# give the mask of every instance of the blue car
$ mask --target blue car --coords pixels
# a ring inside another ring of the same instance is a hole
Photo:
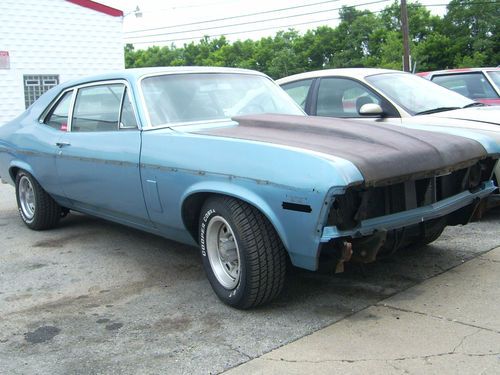
[[[21,219],[32,230],[52,229],[71,210],[96,216],[199,247],[206,274],[217,296],[226,303],[237,308],[251,308],[268,302],[279,294],[285,281],[285,271],[290,264],[310,270],[317,270],[321,262],[340,272],[347,261],[370,262],[381,252],[391,252],[401,247],[428,243],[436,239],[447,225],[467,224],[480,200],[496,189],[490,179],[499,150],[479,141],[458,136],[346,120],[305,116],[300,107],[268,77],[258,72],[237,69],[185,67],[129,70],[92,77],[62,84],[46,93],[18,118],[0,127],[0,175],[3,181],[14,185]]]

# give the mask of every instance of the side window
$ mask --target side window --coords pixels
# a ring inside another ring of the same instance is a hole
[[[138,127],[131,100],[127,89],[125,89],[123,97],[123,101],[122,105],[120,121],[120,128],[125,129],[134,129]]]
[[[100,85],[81,88],[78,91],[75,103],[71,127],[71,132],[88,132],[115,131],[119,129],[120,111],[123,96],[125,88],[124,84],[111,84],[107,85]]]
[[[382,101],[379,96],[374,93],[369,89],[361,84],[351,79],[339,78],[323,78],[320,83],[318,93],[316,114],[319,116],[351,118],[356,117],[364,117],[358,113],[361,107],[365,104],[372,103],[376,103],[382,106]]]
[[[67,131],[67,125],[68,121],[69,109],[71,101],[73,91],[68,91],[63,95],[55,106],[51,110],[46,117],[44,123],[45,124],[57,130]]]
[[[282,87],[292,98],[299,105],[305,110],[306,102],[308,93],[311,85],[314,79],[306,79],[308,80],[303,80],[291,83],[285,84]]]

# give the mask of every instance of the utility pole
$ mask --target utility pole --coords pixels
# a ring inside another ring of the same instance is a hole
[[[404,49],[403,62],[403,70],[407,72],[411,71],[410,62],[410,57],[409,34],[409,28],[408,19],[407,4],[406,0],[401,0],[401,24],[403,36],[403,45]]]

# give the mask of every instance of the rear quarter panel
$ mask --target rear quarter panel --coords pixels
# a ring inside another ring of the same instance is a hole
[[[57,182],[57,175],[55,165],[56,143],[62,133],[39,123],[38,118],[40,114],[50,102],[50,97],[47,102],[37,103],[31,107],[22,115],[10,122],[0,127],[0,174],[3,180],[11,184],[15,183],[10,172],[16,168],[20,168],[25,170],[32,174],[35,178],[46,191],[57,199],[60,193],[60,187]]]

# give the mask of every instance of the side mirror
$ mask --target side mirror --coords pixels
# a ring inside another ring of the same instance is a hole
[[[359,114],[363,116],[383,116],[384,112],[380,105],[375,103],[369,103],[362,105],[360,109],[359,110]]]

